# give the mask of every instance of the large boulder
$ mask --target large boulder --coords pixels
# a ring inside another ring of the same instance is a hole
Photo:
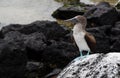
[[[37,21],[27,25],[13,24],[7,26],[2,28],[2,30],[0,32],[2,35],[2,37],[1,38],[9,42],[13,42],[17,46],[21,46],[21,49],[25,49],[27,54],[26,56],[27,56],[29,61],[35,61],[42,62],[44,66],[40,69],[38,73],[34,72],[37,74],[40,72],[43,73],[39,75],[40,78],[51,72],[53,69],[58,68],[62,68],[67,64],[75,57],[79,54],[79,53],[77,49],[74,45],[70,39],[71,37],[70,31],[71,32],[68,28],[61,26],[55,22],[45,21]]]
[[[3,27],[1,31],[2,34],[5,34],[11,31],[17,31],[23,34],[27,35],[37,32],[41,32],[45,35],[47,39],[58,39],[58,40],[62,38],[71,31],[67,30],[69,29],[63,29],[65,28],[61,26],[55,22],[45,21],[37,21],[30,24],[24,25],[17,24],[13,24]]]
[[[92,25],[93,23],[99,25],[113,25],[118,19],[118,13],[116,9],[117,8],[115,8],[111,6],[110,5],[109,3],[105,2],[100,2],[100,3],[90,8],[84,15],[85,16],[86,16],[89,22],[91,22]]]
[[[52,15],[54,18],[58,19],[62,19],[63,20],[71,18],[77,15],[83,15],[85,11],[85,8],[80,6],[81,5],[76,6],[70,5],[72,6],[64,6],[57,9]]]
[[[79,58],[79,57],[74,60],[61,72],[57,78],[119,78],[120,76],[120,53],[110,53],[106,54],[96,54],[90,55],[85,58]]]

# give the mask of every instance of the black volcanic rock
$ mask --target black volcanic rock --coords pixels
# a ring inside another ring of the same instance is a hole
[[[104,53],[102,52],[107,53],[108,53],[110,49],[110,36],[111,26],[110,25],[107,25],[103,26],[91,28],[88,28],[87,31],[94,35],[94,36],[96,40],[96,48],[95,52],[102,53],[100,52]]]
[[[26,66],[27,59],[26,52],[24,47],[19,44],[21,44],[20,42],[16,43],[18,42],[14,42],[7,40],[9,41],[5,40],[0,40],[0,78],[24,78]]]
[[[2,28],[1,33],[5,34],[11,31],[17,31],[23,34],[27,35],[31,34],[35,32],[41,32],[45,35],[47,39],[62,39],[60,38],[64,37],[64,34],[65,36],[68,32],[69,34],[69,30],[66,30],[55,22],[45,21],[38,21],[34,22],[30,24],[26,25],[12,24]]]
[[[9,31],[8,33],[4,34],[4,38],[3,39],[9,42],[20,43],[22,44],[21,47],[25,46],[24,45],[24,41],[23,43],[24,39],[23,39],[25,35],[24,35],[17,31]]]
[[[85,10],[85,8],[80,6],[65,6],[58,8],[52,15],[54,18],[59,19],[63,19],[63,20],[71,18],[77,15],[83,15]]]
[[[79,55],[79,54],[76,47],[71,43],[69,43],[62,41],[57,42],[55,41],[51,41],[51,45],[47,46],[47,47],[44,51],[42,55],[43,62],[52,63],[50,64],[56,65],[56,66],[61,68],[62,67],[68,63],[70,59],[71,61],[75,56]]]
[[[42,33],[37,32],[33,33],[29,35],[25,35],[25,39],[24,37],[25,41],[25,44],[27,48],[34,49],[36,51],[44,50],[45,49],[47,45],[45,44],[46,40],[46,38],[43,33]]]
[[[46,50],[47,44],[44,42],[46,42],[46,38],[44,34],[42,33],[37,32],[27,35],[24,36],[24,42],[26,47],[27,53],[28,58],[31,59],[37,60],[41,60],[41,56],[44,50],[45,48]]]
[[[71,37],[70,30],[68,28],[60,26],[60,25],[55,22],[45,21],[36,21],[36,22],[26,25],[12,24],[2,28],[1,33],[3,36],[3,38],[2,39],[7,41],[8,42],[12,42],[17,46],[21,46],[21,49],[24,49],[27,54],[26,57],[28,57],[29,62],[30,61],[32,60],[42,62],[44,64],[43,68],[38,71],[43,73],[38,77],[46,76],[45,75],[51,72],[54,68],[59,67],[57,68],[62,68],[74,58],[79,54],[77,49],[74,45],[70,39]],[[12,49],[12,44],[11,47]]]
[[[88,10],[89,11],[85,13],[84,16],[86,16],[89,22],[94,23],[98,25],[113,25],[118,19],[118,13],[116,9],[114,7],[110,6],[110,4],[106,2],[100,2],[100,3],[95,6],[94,6]]]
[[[110,38],[111,42],[111,48],[110,46],[111,51],[120,51],[119,44],[120,46],[120,21],[118,21],[118,23],[117,21],[115,25],[111,30],[111,38],[110,36],[111,40]]]
[[[35,78],[39,76],[40,75],[44,75],[42,74],[46,75],[47,73],[43,71],[40,70],[45,70],[44,65],[44,64],[40,62],[28,61],[26,67],[26,72],[27,70],[26,77],[29,78]],[[40,71],[41,71],[41,72],[40,73]]]
[[[83,3],[77,3],[79,4],[73,5],[63,6],[59,8],[55,11],[54,11],[52,15],[54,18],[64,20],[72,18],[78,15],[84,15],[90,8],[91,10],[91,7],[95,6],[93,5],[87,5]]]

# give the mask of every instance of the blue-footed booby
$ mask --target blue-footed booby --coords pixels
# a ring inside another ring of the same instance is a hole
[[[86,56],[89,55],[90,52],[93,51],[96,43],[96,41],[93,35],[89,33],[84,29],[86,29],[87,21],[87,20],[84,16],[78,15],[79,16],[74,16],[76,17],[72,18],[64,21],[68,22],[72,22],[74,24],[73,31],[73,38],[76,44],[79,49],[80,53],[80,56],[83,57],[83,53],[86,53]]]

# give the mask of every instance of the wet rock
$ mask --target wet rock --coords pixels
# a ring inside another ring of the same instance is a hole
[[[120,66],[120,61],[119,63],[120,57],[119,58],[120,54],[120,53],[110,53],[106,54],[93,54],[89,56],[88,56],[85,58],[77,58],[70,63],[58,76],[57,78],[119,78],[120,76],[120,70],[119,72]]]
[[[18,42],[17,44],[17,42],[13,42],[8,40],[8,42],[5,38],[5,40],[0,40],[0,78],[24,78],[26,66],[25,68],[27,60],[27,58],[25,48],[18,44],[22,44]]]
[[[95,6],[94,6],[88,10],[89,11],[85,13],[84,16],[86,16],[89,22],[91,22],[93,25],[93,23],[99,25],[113,25],[118,19],[118,13],[116,9],[114,7],[110,6],[110,4],[106,2],[100,2],[100,3]]]

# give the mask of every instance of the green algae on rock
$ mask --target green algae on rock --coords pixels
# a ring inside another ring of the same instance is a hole
[[[115,7],[118,9],[120,9],[120,1]]]
[[[79,0],[55,0],[55,1],[64,3],[64,5],[75,4],[79,3]]]

